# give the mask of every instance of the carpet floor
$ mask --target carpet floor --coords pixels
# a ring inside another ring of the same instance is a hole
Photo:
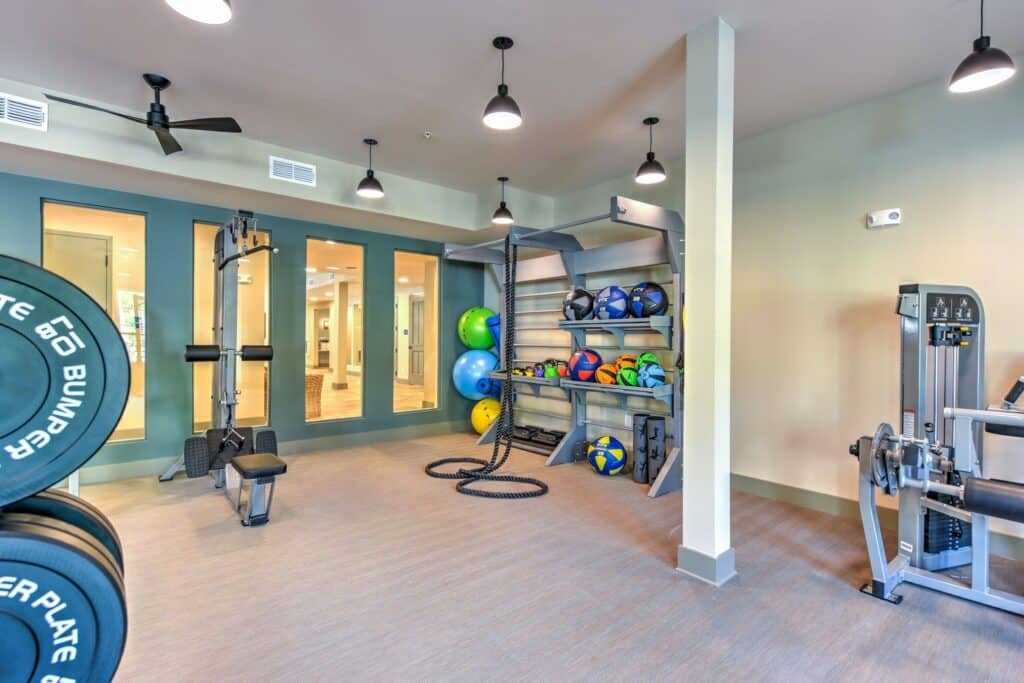
[[[737,492],[733,497],[733,537],[739,576],[717,590],[674,570],[680,527],[680,496],[672,494],[653,500],[627,478],[601,478],[580,464],[545,469],[541,457],[515,451],[509,470],[541,477],[552,486],[547,497],[524,501],[494,501],[457,495],[452,482],[425,477],[422,465],[442,455],[487,455],[466,435],[449,435],[288,457],[290,470],[280,481],[269,526],[241,528],[227,500],[204,479],[158,483],[154,477],[83,487],[83,496],[103,508],[117,526],[125,548],[130,632],[117,681],[401,681],[882,680],[1020,681],[1024,671],[1024,619],[907,585],[899,607],[863,596],[856,590],[869,574],[859,523]],[[1024,573],[1018,563],[994,562],[993,584],[1024,593]]]

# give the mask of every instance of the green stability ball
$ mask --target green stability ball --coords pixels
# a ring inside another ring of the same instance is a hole
[[[494,344],[490,329],[487,324],[487,319],[495,315],[495,312],[485,307],[473,307],[463,313],[458,322],[458,335],[463,344],[470,349],[490,349]]]

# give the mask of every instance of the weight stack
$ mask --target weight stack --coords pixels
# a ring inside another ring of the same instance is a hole
[[[0,459],[0,680],[13,683],[35,681],[111,681],[120,662],[127,633],[122,546],[113,525],[97,508],[68,493],[49,489],[85,464],[107,440],[122,416],[131,382],[127,352],[118,330],[102,308],[73,284],[35,265],[0,255]]]

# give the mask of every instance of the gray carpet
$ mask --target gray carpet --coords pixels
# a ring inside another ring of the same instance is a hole
[[[150,477],[88,487],[82,493],[111,516],[123,539],[127,558],[130,634],[118,681],[253,681],[472,680],[530,681],[739,680],[1020,680],[1024,669],[1024,619],[908,586],[903,606],[895,607],[857,593],[868,572],[858,523],[742,494],[734,494],[734,537],[740,576],[717,590],[675,572],[680,510],[678,494],[651,500],[627,478],[600,478],[582,465],[543,469],[541,457],[517,451],[511,470],[542,476],[552,487],[548,497],[522,502],[480,500],[455,494],[452,483],[425,477],[421,466],[441,454],[481,453],[465,435],[381,444],[289,458],[290,472],[281,480],[270,526],[242,529],[224,496],[211,490],[207,479],[160,484]],[[1024,592],[1021,567],[1004,561],[992,570],[1001,587]]]

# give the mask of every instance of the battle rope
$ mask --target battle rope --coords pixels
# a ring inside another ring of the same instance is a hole
[[[511,452],[514,422],[514,395],[512,377],[514,358],[515,292],[517,257],[517,246],[506,236],[504,244],[505,269],[504,310],[501,320],[502,330],[501,361],[505,376],[501,389],[500,407],[492,453],[489,460],[467,457],[442,459],[429,463],[425,468],[425,473],[432,477],[446,479],[458,479],[456,490],[461,494],[498,499],[521,499],[541,496],[548,492],[549,486],[538,479],[522,476],[496,473],[508,460]],[[527,485],[535,488],[519,491],[496,491],[471,487],[482,480]],[[473,469],[462,467],[456,472],[437,472],[434,468],[452,464],[468,464],[480,466]],[[504,452],[499,458],[499,451],[504,440]]]

